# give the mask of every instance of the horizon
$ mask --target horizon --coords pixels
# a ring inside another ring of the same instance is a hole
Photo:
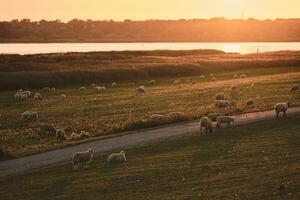
[[[271,0],[212,0],[208,2],[204,0],[188,0],[184,2],[177,0],[164,0],[162,3],[157,0],[153,0],[150,2],[146,0],[130,0],[124,1],[116,0],[112,0],[108,2],[103,2],[95,0],[59,0],[45,1],[41,2],[36,0],[28,0],[24,2],[17,0],[0,0],[2,7],[2,11],[0,14],[0,21],[10,21],[16,19],[30,19],[31,21],[50,20],[54,20],[58,19],[65,22],[75,19],[80,19],[85,20],[90,19],[95,20],[107,20],[122,21],[129,19],[133,21],[158,20],[201,19],[224,18],[229,19],[245,19],[254,18],[258,20],[291,19],[300,18],[300,11],[299,13],[300,2],[296,0],[290,0],[288,3],[284,2],[275,2]]]

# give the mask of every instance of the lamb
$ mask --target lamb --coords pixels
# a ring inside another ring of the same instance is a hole
[[[41,132],[48,133],[54,133],[52,134],[56,133],[56,128],[51,124],[43,124],[39,127]]]
[[[59,143],[60,142],[66,139],[66,132],[62,129],[56,129],[56,139]]]
[[[66,95],[65,94],[61,94],[59,97],[61,101],[62,99],[62,101],[66,99]]]
[[[221,92],[219,94],[218,92],[215,96],[215,100],[225,100],[225,94]]]
[[[112,88],[116,87],[117,85],[116,81],[115,83],[114,81],[111,85]]]
[[[87,89],[87,88],[83,86],[79,88],[79,91],[82,91]]]
[[[200,133],[202,136],[202,130],[203,126],[205,128],[204,133],[204,135],[207,130],[209,133],[212,133],[212,123],[211,119],[210,119],[207,117],[202,117],[200,120]]]
[[[122,163],[127,161],[126,156],[124,151],[120,151],[119,153],[113,153],[110,155],[109,155],[107,160],[109,164]]]
[[[234,122],[235,120],[234,118],[227,116],[218,116],[216,120],[217,122],[217,126],[215,127],[219,128],[223,125],[221,124],[227,124],[227,128],[231,127],[231,122]]]
[[[149,85],[153,85],[157,82],[154,80],[150,80],[149,83]]]
[[[246,105],[249,106],[253,106],[254,104],[254,100],[252,99],[250,99],[246,101]]]
[[[287,117],[286,113],[288,109],[290,106],[291,105],[287,102],[288,103],[277,103],[274,108],[274,109],[276,113],[276,119],[280,118],[279,117],[279,115],[282,111],[283,113],[285,118],[286,117]]]
[[[242,79],[247,78],[247,75],[245,74],[241,74],[243,75],[240,75],[241,80]]]
[[[140,93],[146,93],[145,87],[143,86],[141,86],[137,88],[137,92]]]
[[[78,169],[80,164],[80,163],[84,163],[84,168],[88,167],[89,164],[92,160],[93,156],[95,152],[92,148],[91,148],[86,151],[82,152],[77,152],[73,154],[73,167],[74,169]]]
[[[227,101],[223,100],[218,100],[216,101],[215,102],[215,107],[220,108],[218,109],[225,108],[229,107],[229,105]]]
[[[51,91],[52,90],[48,87],[44,87],[42,90],[42,92],[47,93]]]
[[[211,113],[206,116],[213,122],[216,122],[217,117],[226,115],[222,113]]]
[[[299,86],[297,85],[298,86],[294,86],[289,90],[292,92],[299,90]]]

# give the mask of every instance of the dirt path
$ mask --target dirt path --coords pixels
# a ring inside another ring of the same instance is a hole
[[[191,134],[199,132],[199,127],[198,122],[191,122],[189,123],[171,126],[155,129],[137,132],[119,137],[95,141],[74,146],[47,152],[15,159],[11,160],[5,161],[0,162],[0,177],[12,175],[23,172],[57,163],[71,160],[71,157],[74,152],[86,150],[89,148],[93,148],[98,153],[104,152],[119,148],[126,148],[134,145],[138,145],[147,143],[155,141],[160,139],[185,135]],[[274,110],[259,112],[255,113],[251,113],[234,116],[236,119],[235,126],[253,123],[274,118]],[[288,116],[292,116],[300,113],[300,107],[295,107],[288,110]]]

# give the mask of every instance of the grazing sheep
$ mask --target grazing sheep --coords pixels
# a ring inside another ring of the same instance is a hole
[[[176,85],[181,83],[181,79],[176,79],[178,80],[174,80],[173,84]]]
[[[81,135],[74,132],[71,134],[71,140],[77,140],[81,138]]]
[[[211,119],[212,122],[216,122],[217,117],[226,115],[222,113],[211,113],[206,116],[210,119]]]
[[[39,127],[41,132],[46,133],[54,133],[52,134],[56,133],[56,128],[51,124],[41,124],[43,125],[39,125],[41,126]]]
[[[164,121],[165,119],[166,121],[166,117],[164,115],[158,114],[154,114],[152,115],[151,115],[148,117],[148,121],[156,123],[160,123]]]
[[[37,101],[38,100],[42,100],[43,99],[41,94],[37,92],[36,94],[35,92],[33,99]]]
[[[216,77],[211,77],[213,78],[210,80],[215,81],[217,80]]]
[[[242,79],[247,78],[247,75],[245,74],[241,74],[243,75],[240,75],[241,80]]]
[[[97,86],[95,85],[97,84],[93,83],[89,86],[89,88],[93,88]]]
[[[27,96],[27,98],[30,98],[31,94],[31,91],[26,91],[22,92],[22,94]]]
[[[66,132],[62,129],[56,129],[56,138],[57,142],[60,142],[66,139]]]
[[[191,80],[189,79],[188,79],[184,82],[187,84],[191,84]]]
[[[137,92],[140,93],[146,93],[145,87],[143,86],[141,86],[137,88]]]
[[[193,79],[192,84],[196,84],[197,82],[198,81],[194,80]]]
[[[298,86],[294,86],[289,90],[292,92],[299,90],[299,86],[297,85]]]
[[[64,100],[66,99],[66,95],[65,94],[61,94],[59,97],[59,99],[63,101]]]
[[[114,81],[111,85],[112,88],[116,87],[117,85],[116,81],[115,83]]]
[[[126,156],[124,151],[120,151],[119,153],[113,153],[110,155],[109,155],[107,160],[109,164],[113,164],[126,162],[127,161]]]
[[[47,93],[51,91],[52,90],[48,87],[44,87],[42,90],[43,93]]]
[[[216,101],[215,102],[215,107],[219,108],[220,109],[229,107],[229,105],[227,101],[223,100],[218,100]]]
[[[20,100],[21,95],[18,93],[17,92],[14,96],[15,100]]]
[[[89,163],[91,162],[95,151],[91,148],[86,151],[82,152],[77,152],[73,154],[73,167],[74,169],[78,169],[80,164],[80,163],[84,163],[84,168],[88,167]]]
[[[233,78],[237,79],[239,77],[238,74],[234,74]]]
[[[201,74],[200,79],[204,79],[205,77],[206,76],[202,75]]]
[[[246,101],[246,105],[249,106],[253,106],[254,104],[254,99],[250,99]]]
[[[31,112],[30,111],[26,111],[21,114],[21,118],[19,119],[23,120],[26,120],[29,115]]]
[[[106,87],[105,86],[101,87],[103,86],[97,86],[94,88],[98,91],[96,92],[105,91],[106,89]]]
[[[149,85],[153,85],[157,82],[154,80],[150,80],[149,83]]]
[[[279,117],[279,115],[282,111],[283,113],[285,118],[286,117],[287,117],[286,113],[290,105],[288,102],[286,103],[277,103],[274,108],[274,109],[276,113],[276,119],[280,118]]]
[[[221,92],[219,94],[218,92],[215,96],[215,100],[225,100],[225,94]]]
[[[227,128],[231,127],[231,122],[234,122],[235,120],[234,118],[227,116],[218,116],[216,120],[217,122],[217,123],[216,127],[219,128],[223,125],[221,124],[227,124]]]
[[[20,100],[22,101],[26,101],[28,99],[28,95],[24,94],[21,94]]]
[[[31,121],[39,119],[38,118],[38,114],[39,113],[35,112],[26,111],[21,114],[21,118],[19,119],[24,120]]]
[[[79,88],[79,91],[82,91],[87,89],[87,88],[83,86]]]
[[[202,136],[202,130],[203,126],[205,128],[204,133],[205,134],[207,130],[209,133],[212,133],[212,123],[211,119],[210,119],[207,117],[202,117],[200,120],[200,133]]]

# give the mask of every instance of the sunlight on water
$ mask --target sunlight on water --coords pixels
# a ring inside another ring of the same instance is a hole
[[[243,54],[256,53],[257,51],[262,52],[274,51],[287,50],[300,50],[300,42],[290,43],[199,43],[195,42],[193,43],[8,43],[4,43],[0,44],[0,54],[27,54],[50,53],[80,52],[103,51],[122,51],[157,50],[182,50],[205,49],[214,49],[223,51],[228,52],[234,52]]]

